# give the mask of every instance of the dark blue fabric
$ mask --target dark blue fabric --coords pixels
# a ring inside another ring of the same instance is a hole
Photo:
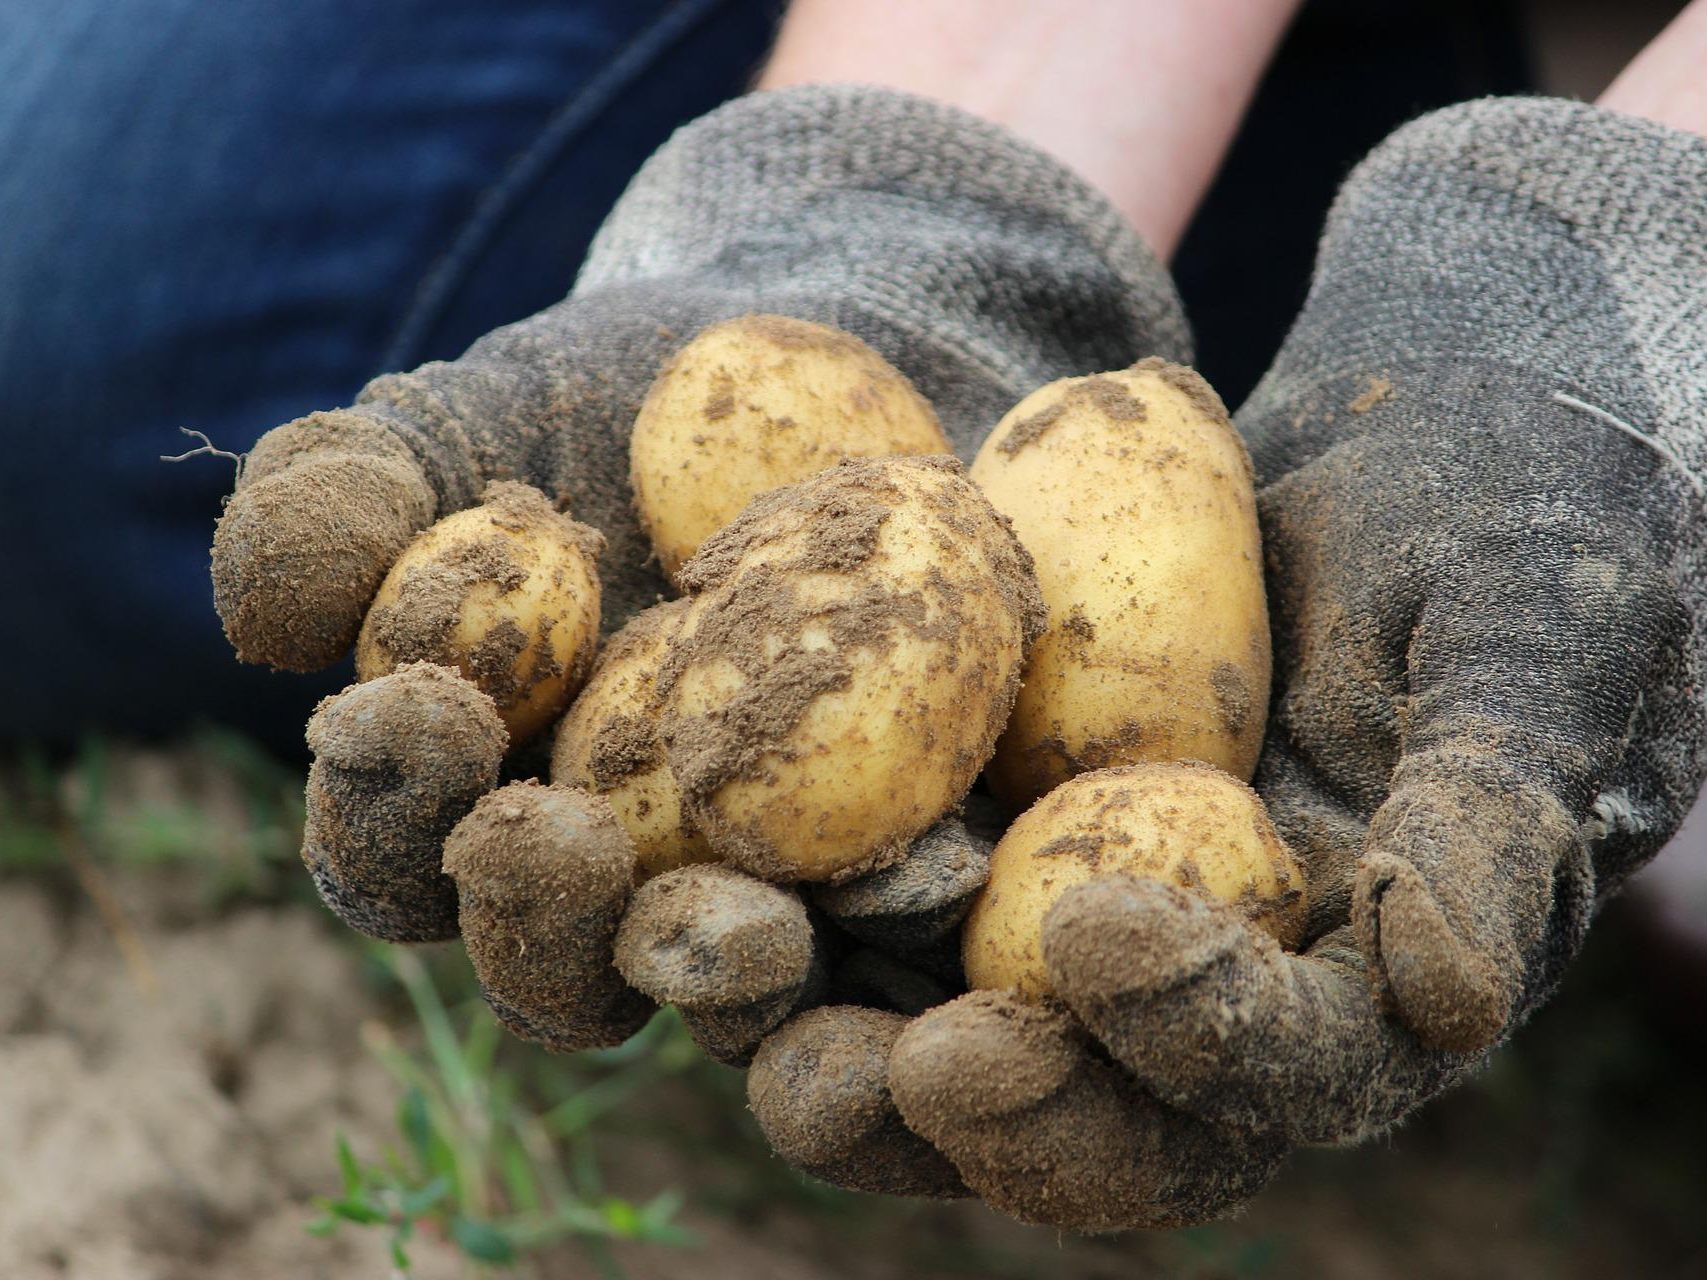
[[[190,446],[176,428],[196,427],[225,449],[244,451],[263,430],[313,409],[343,403],[374,373],[457,354],[480,333],[556,301],[568,288],[590,236],[634,170],[674,128],[743,90],[766,50],[781,0],[368,0],[0,0],[0,740],[68,740],[94,729],[162,733],[205,718],[240,726],[295,755],[311,701],[348,679],[347,670],[307,679],[243,667],[230,656],[211,605],[206,553],[231,464],[207,457],[170,467],[156,459]],[[1306,282],[1314,236],[1338,176],[1388,128],[1416,112],[1476,93],[1517,89],[1507,7],[1392,0],[1374,6],[1318,0],[1285,48],[1176,268],[1206,370],[1235,401],[1276,346]]]
[[[232,465],[208,457],[169,467],[157,458],[192,446],[176,428],[197,427],[224,449],[245,450],[263,430],[310,410],[345,402],[374,373],[457,354],[480,333],[545,306],[566,293],[591,234],[640,161],[676,127],[744,89],[774,31],[774,0],[468,3],[464,0],[7,0],[0,8],[0,666],[0,738],[67,738],[93,728],[167,731],[200,717],[241,725],[294,748],[306,709],[346,673],[308,680],[241,667],[230,655],[211,607],[206,550]]]

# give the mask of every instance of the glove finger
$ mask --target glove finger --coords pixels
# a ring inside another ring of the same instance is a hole
[[[1226,1127],[1282,1133],[1294,1143],[1339,1143],[1378,1133],[1468,1067],[1470,1058],[1427,1050],[1405,1028],[1381,1015],[1362,972],[1363,960],[1346,928],[1322,938],[1304,955],[1290,955],[1225,905],[1158,881],[1108,874],[1067,890],[1044,918],[1044,954],[1054,988],[1106,1049],[1164,1102]]]
[[[1060,1009],[1028,1004],[1007,993],[986,991],[965,996],[917,1017],[900,1035],[890,1056],[890,1087],[903,1120],[951,1159],[968,1185],[994,1207],[1027,1222],[1082,1232],[1182,1226],[1223,1217],[1256,1193],[1276,1170],[1285,1150],[1278,1134],[1228,1133],[1161,1104],[1091,1049],[1082,1030]]]
[[[908,856],[878,871],[842,883],[813,886],[813,902],[847,932],[879,949],[904,953],[928,948],[955,930],[988,877],[991,843],[973,834],[958,816],[938,821],[914,842]]]
[[[885,1194],[951,1198],[969,1194],[954,1168],[942,1154],[904,1125],[891,1097],[888,1080],[890,1051],[909,1020],[903,1015],[856,1006],[825,1006],[795,1016],[760,1046],[748,1074],[748,1103],[772,1147],[791,1164],[814,1177],[848,1189]]]
[[[696,1041],[712,1058],[730,1065],[745,1065],[761,1039],[800,1006],[813,987],[822,988],[824,968],[820,944],[799,894],[719,864],[694,864],[659,875],[636,889],[615,939],[615,964],[628,982],[655,1002],[677,1006]]]
[[[1393,794],[1375,817],[1354,885],[1352,919],[1375,999],[1431,1047],[1469,1054],[1497,1043],[1550,967],[1543,950],[1554,945],[1573,955],[1587,926],[1594,884],[1580,827],[1551,792],[1516,780],[1504,762],[1482,753],[1452,750],[1407,756],[1396,773]]]
[[[893,956],[870,947],[860,947],[841,959],[830,974],[829,997],[832,1002],[889,1010],[911,1016],[945,1002],[964,988],[963,983],[952,991],[929,973]]]
[[[1308,868],[1309,924],[1305,936],[1311,940],[1355,922],[1375,997],[1433,1047],[1468,1052],[1491,1045],[1509,1024],[1526,988],[1532,950],[1554,922],[1579,932],[1586,918],[1588,883],[1579,832],[1552,797],[1511,777],[1489,756],[1446,753],[1407,756],[1391,777],[1392,795],[1370,823],[1361,822],[1286,743],[1270,743],[1260,777],[1276,826]],[[1490,866],[1501,868],[1502,879],[1489,885]]]
[[[458,932],[456,887],[441,871],[441,850],[450,831],[496,783],[508,738],[491,699],[451,669],[416,662],[323,700],[308,722],[306,738],[315,758],[308,775],[302,856],[324,901],[353,929],[392,942],[425,942],[454,938]]]
[[[1409,654],[1408,728],[1388,798],[1374,818],[1354,889],[1353,919],[1377,997],[1428,1044],[1466,1053],[1493,1044],[1523,1007],[1551,986],[1586,930],[1595,886],[1582,825],[1595,808],[1628,811],[1628,797],[1599,794],[1624,755],[1632,717],[1677,603],[1662,578],[1608,547],[1495,530],[1478,550],[1490,567],[1434,585],[1412,636]]]
[[[350,650],[365,612],[387,571],[415,534],[433,521],[438,499],[407,447],[382,425],[358,413],[343,410],[313,414],[267,433],[246,459],[239,482],[216,527],[212,550],[212,579],[215,602],[227,636],[241,660],[302,672],[324,669]]]
[[[444,842],[444,871],[456,882],[461,927],[467,951],[489,1005],[516,1034],[564,1052],[621,1044],[654,1012],[651,1002],[623,982],[613,963],[614,940],[630,897],[637,862],[633,847],[604,798],[564,788],[517,781],[483,797]]]

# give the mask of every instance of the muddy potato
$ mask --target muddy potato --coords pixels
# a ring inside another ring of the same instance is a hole
[[[603,541],[598,533],[558,512],[541,492],[516,482],[489,484],[480,505],[448,516],[414,538],[382,582],[358,637],[355,659],[359,679],[371,680],[413,660],[454,667],[492,698],[514,745],[529,739],[555,719],[583,681],[597,646],[601,596],[595,561]]]
[[[1298,946],[1306,921],[1305,880],[1298,861],[1276,834],[1260,798],[1244,784],[1221,771],[1199,763],[1139,764],[1084,774],[1056,789],[1016,820],[993,852],[988,882],[968,916],[962,937],[964,967],[970,989],[1008,989],[1032,999],[1051,991],[1042,952],[1044,914],[1067,889],[1103,873],[1125,873],[1162,880],[1235,906],[1257,927],[1288,947]]]
[[[1141,761],[1201,759],[1249,781],[1263,736],[1270,680],[1269,636],[1252,473],[1242,444],[1215,392],[1191,370],[1151,358],[1125,370],[1053,383],[1028,396],[1005,417],[980,450],[970,472],[1033,556],[1051,624],[1028,658],[1021,694],[990,769],[991,786],[1017,812],[1078,772]]]
[[[760,877],[784,882],[842,879],[899,860],[911,841],[961,799],[988,757],[1011,706],[1025,650],[1043,622],[1028,558],[1003,522],[951,457],[849,460],[802,483],[762,495],[684,567],[681,578],[696,595],[658,679],[667,757],[693,820],[719,854]]]
[[[631,441],[631,477],[641,522],[649,533],[663,569],[672,577],[711,534],[731,522],[755,495],[805,479],[846,457],[952,453],[932,408],[903,375],[860,339],[837,329],[784,316],[750,314],[710,327],[686,345],[656,379],[634,424]]]
[[[552,782],[604,795],[635,846],[642,875],[652,876],[684,865],[712,860],[716,856],[683,811],[679,789],[668,767],[657,734],[659,711],[654,695],[655,678],[673,637],[678,633],[689,602],[685,598],[657,606],[636,616],[608,641],[589,680],[557,728],[552,759]]]

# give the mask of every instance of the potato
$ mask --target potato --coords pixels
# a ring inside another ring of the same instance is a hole
[[[555,719],[583,682],[597,646],[601,593],[595,564],[603,538],[557,511],[541,492],[516,482],[495,482],[486,488],[481,505],[452,514],[416,536],[382,582],[359,633],[355,657],[358,678],[369,681],[409,661],[426,661],[455,668],[493,699],[514,746],[532,737]]]
[[[1250,461],[1217,396],[1194,371],[1151,358],[1126,370],[1053,383],[1029,395],[1003,419],[978,453],[970,472],[1033,556],[1051,625],[1030,655],[1015,712],[988,773],[993,790],[1016,812],[1078,772],[1141,761],[1201,759],[1249,781],[1262,742],[1272,661]]]
[[[695,597],[658,678],[668,762],[693,820],[719,854],[751,873],[780,882],[842,879],[900,860],[911,841],[961,799],[988,757],[1011,706],[1024,653],[1043,623],[1028,556],[952,457],[855,460],[756,499],[736,522],[711,538],[680,575]]]
[[[1010,989],[1029,999],[1051,993],[1041,947],[1044,915],[1068,888],[1102,874],[1122,873],[1162,880],[1228,904],[1288,948],[1301,942],[1307,909],[1302,867],[1274,830],[1261,799],[1242,782],[1210,766],[1195,762],[1141,764],[1086,773],[1054,790],[1015,821],[993,852],[988,882],[969,913],[962,936],[964,970],[970,989]]]
[[[655,380],[634,424],[631,441],[631,478],[639,514],[665,572],[672,577],[711,534],[731,522],[757,494],[805,479],[844,458],[953,452],[931,407],[904,376],[861,340],[837,329],[784,316],[748,315],[707,328],[682,349]]]
[[[588,682],[557,728],[552,759],[552,782],[605,796],[636,848],[642,875],[651,876],[691,863],[714,860],[712,849],[683,813],[680,794],[657,735],[659,709],[654,694],[655,678],[672,639],[678,634],[689,602],[684,599],[659,605],[636,616],[608,641]]]

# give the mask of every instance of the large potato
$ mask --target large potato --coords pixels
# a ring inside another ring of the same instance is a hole
[[[1102,874],[1123,873],[1159,879],[1234,906],[1284,946],[1296,947],[1306,924],[1305,880],[1299,863],[1274,830],[1260,798],[1243,783],[1205,764],[1140,764],[1086,773],[1057,788],[1017,819],[994,850],[988,881],[966,920],[962,936],[964,969],[970,989],[1009,989],[1032,999],[1051,993],[1041,945],[1044,915],[1068,888]]]
[[[655,679],[671,641],[680,630],[689,602],[685,598],[657,606],[634,617],[608,642],[588,682],[559,725],[552,751],[553,783],[604,795],[635,846],[641,871],[646,877],[714,857],[709,845],[686,817],[676,781],[666,764],[658,732],[659,709],[654,692]]]
[[[413,660],[454,667],[492,698],[514,745],[531,738],[555,719],[582,684],[597,647],[601,592],[595,563],[603,541],[599,534],[558,512],[541,492],[517,482],[496,482],[487,487],[480,505],[452,514],[415,537],[383,580],[358,636],[355,661],[359,679],[371,680]]]
[[[1022,690],[989,772],[992,787],[1017,811],[1079,772],[1139,761],[1201,759],[1249,781],[1260,749],[1269,694],[1270,656],[1260,540],[1249,460],[1220,400],[1202,379],[1184,367],[1149,358],[1127,370],[1055,382],[1028,396],[1003,419],[978,453],[970,472],[1034,557],[1051,624],[1029,657]]]
[[[668,760],[694,821],[717,852],[752,873],[778,881],[841,879],[900,859],[910,842],[960,800],[985,762],[1010,709],[1024,652],[1043,621],[1028,557],[955,459],[932,457],[851,461],[755,500],[737,521],[710,540],[680,576],[696,596],[658,679]]]
[[[731,522],[757,494],[805,479],[844,458],[953,452],[931,407],[904,376],[864,342],[840,330],[784,316],[748,315],[707,328],[681,350],[656,379],[634,424],[631,440],[631,476],[638,511],[665,572],[673,576],[711,534]]]

